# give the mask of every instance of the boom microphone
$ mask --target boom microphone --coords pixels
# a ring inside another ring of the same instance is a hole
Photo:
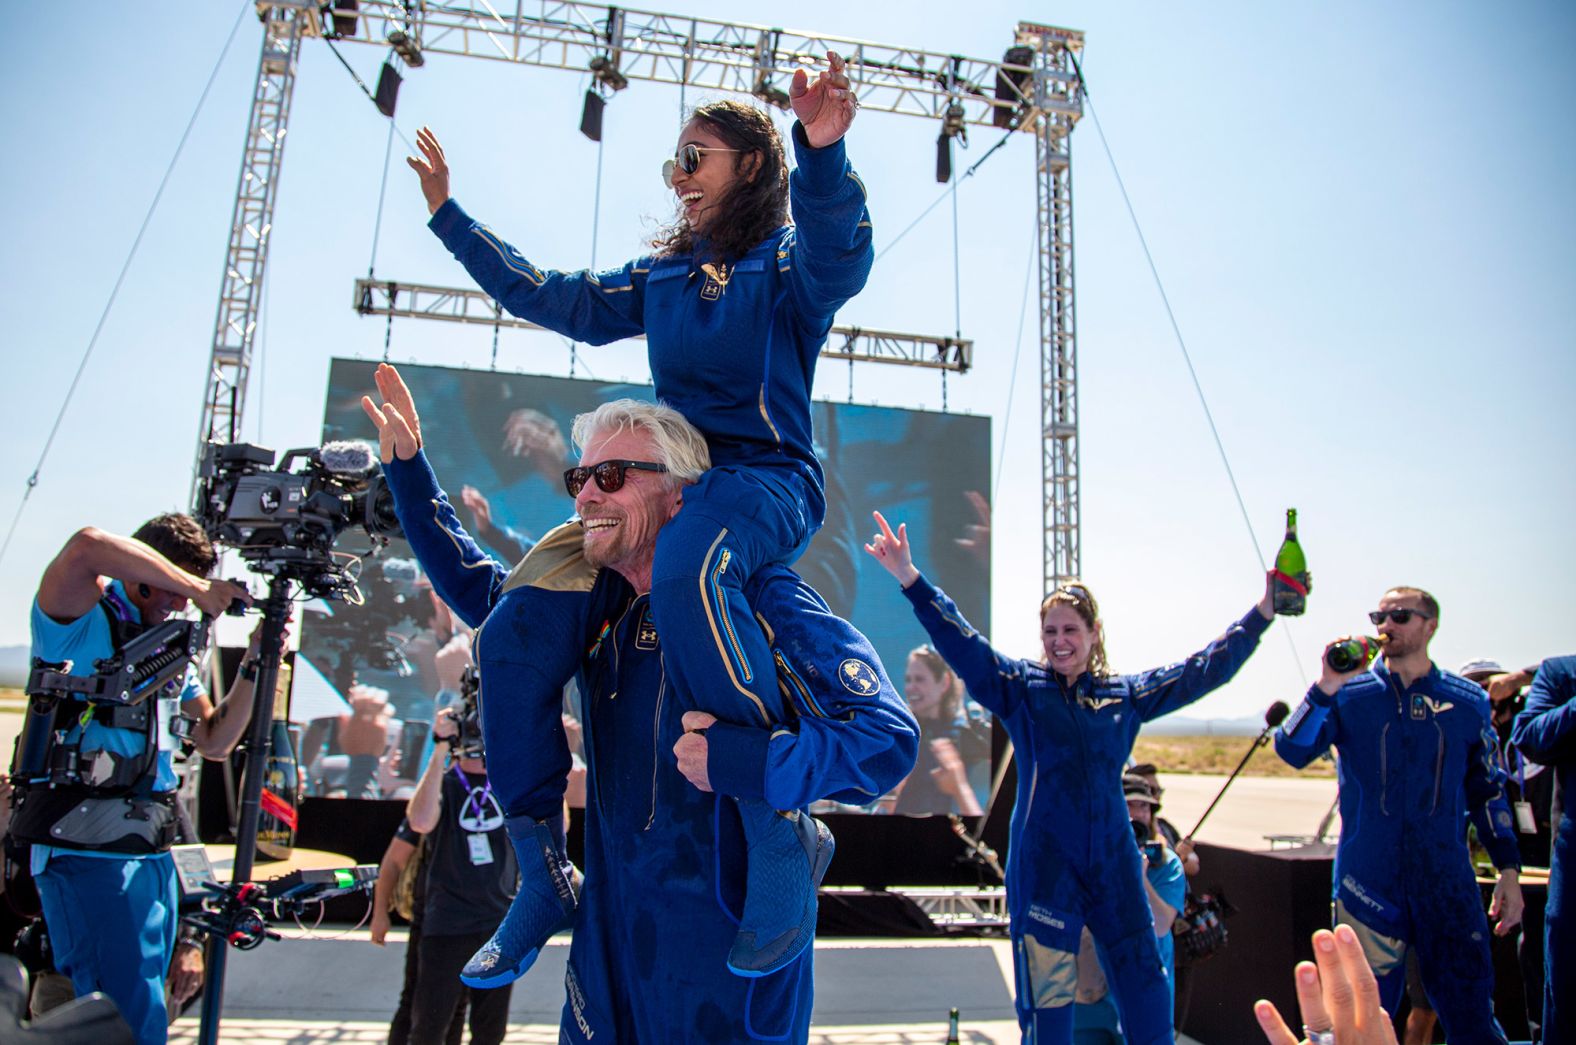
[[[319,459],[324,469],[332,474],[353,478],[365,479],[377,474],[380,468],[378,458],[372,447],[366,441],[350,440],[340,440],[325,443],[318,452]]]
[[[1242,771],[1256,750],[1267,742],[1269,734],[1287,718],[1290,710],[1287,703],[1277,701],[1267,709],[1265,716],[1265,725],[1248,750],[1199,819],[1196,825],[1187,835],[1185,840],[1191,843],[1196,834],[1231,784]]]

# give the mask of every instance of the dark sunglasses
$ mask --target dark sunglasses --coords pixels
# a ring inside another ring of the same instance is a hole
[[[1372,624],[1377,625],[1382,624],[1387,618],[1397,625],[1404,625],[1410,622],[1414,615],[1426,619],[1431,619],[1428,615],[1416,610],[1402,608],[1404,609],[1380,610],[1370,612],[1368,616]]]
[[[692,176],[698,169],[704,154],[714,152],[739,152],[744,150],[715,147],[700,147],[691,143],[683,146],[673,159],[665,161],[662,166],[662,178],[668,189],[673,187],[673,174],[676,168]]]
[[[1082,602],[1089,602],[1091,597],[1087,590],[1082,586],[1078,584],[1066,584],[1059,586],[1054,593],[1065,593]]]
[[[587,482],[594,478],[597,486],[604,494],[618,491],[624,484],[627,470],[632,469],[652,472],[665,473],[669,470],[664,464],[627,460],[607,460],[593,466],[580,466],[568,469],[564,473],[565,487],[571,497],[577,497]]]

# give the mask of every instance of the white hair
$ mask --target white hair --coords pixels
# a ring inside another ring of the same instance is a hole
[[[711,465],[708,446],[703,435],[676,410],[664,404],[624,398],[604,403],[593,411],[575,416],[572,427],[572,440],[581,453],[590,443],[610,438],[624,431],[641,432],[651,436],[657,461],[667,467],[670,479],[679,483],[695,482]]]

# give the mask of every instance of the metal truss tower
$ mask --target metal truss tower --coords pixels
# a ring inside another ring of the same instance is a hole
[[[747,94],[784,106],[788,77],[833,49],[845,55],[863,110],[930,118],[954,128],[966,124],[1012,128],[1035,135],[1042,393],[1043,566],[1046,589],[1080,573],[1078,439],[1071,182],[1068,136],[1083,111],[1073,56],[1083,48],[1083,35],[1074,30],[1020,22],[1007,59],[994,61],[767,27],[586,3],[516,0],[510,11],[501,3],[428,0],[256,0],[266,33],[226,266],[202,431],[203,440],[228,438],[240,420],[296,59],[302,35],[397,48],[409,62],[409,53],[457,56],[592,73],[611,90],[636,80]],[[841,353],[846,358],[946,367],[945,355],[925,359],[910,353],[917,336],[855,330]],[[444,318],[464,322],[493,321],[468,315],[469,304],[460,300]],[[907,339],[903,347],[873,344],[880,339]],[[871,351],[855,351],[851,346],[862,334]]]
[[[261,305],[269,240],[302,36],[309,30],[315,4],[302,2],[259,4],[263,38],[218,304],[197,453],[199,466],[207,441],[229,442],[238,437],[251,364],[254,337]]]

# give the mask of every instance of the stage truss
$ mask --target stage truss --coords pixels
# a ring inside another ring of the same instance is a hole
[[[796,31],[584,3],[516,1],[511,11],[483,0],[471,4],[400,0],[257,0],[263,40],[215,326],[198,451],[210,440],[229,441],[238,431],[246,394],[290,106],[302,40],[309,36],[390,47],[414,64],[439,53],[586,73],[596,63],[603,83],[611,70],[620,78],[747,94],[778,104],[793,72],[835,50],[847,57],[862,110],[1005,127],[1034,135],[1039,266],[1043,568],[1046,591],[1079,574],[1080,550],[1076,339],[1069,134],[1083,112],[1074,57],[1084,45],[1079,31],[1020,21],[1015,31],[1013,64]],[[966,371],[972,346],[963,340],[840,327],[842,346],[830,341],[823,355],[844,359]],[[399,284],[403,290],[428,292],[449,302],[423,314],[456,321],[523,325],[511,317],[497,318],[489,298],[477,292]],[[473,305],[491,314],[472,319]]]

